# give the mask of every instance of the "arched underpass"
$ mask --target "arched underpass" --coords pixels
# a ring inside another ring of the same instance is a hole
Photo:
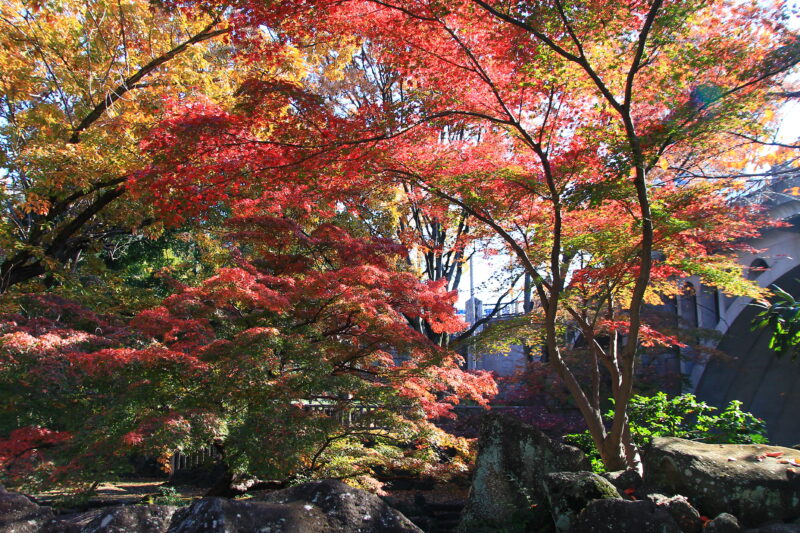
[[[696,389],[697,396],[708,403],[717,406],[727,405],[731,400],[743,401],[743,409],[752,413],[766,421],[770,441],[776,444],[791,446],[800,443],[800,361],[793,361],[787,356],[779,357],[767,347],[771,333],[765,330],[751,331],[751,323],[758,310],[752,306],[745,306],[727,329],[717,347],[725,356],[712,357],[707,363]],[[794,295],[800,294],[800,264],[776,280],[775,284]]]

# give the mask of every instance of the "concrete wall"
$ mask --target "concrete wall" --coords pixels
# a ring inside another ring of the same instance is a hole
[[[475,356],[477,369],[487,370],[495,372],[498,376],[507,377],[512,375],[518,371],[524,369],[526,365],[526,357],[521,346],[517,345],[512,345],[507,353],[479,354]]]

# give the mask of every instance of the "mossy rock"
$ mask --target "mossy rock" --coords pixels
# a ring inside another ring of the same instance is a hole
[[[508,415],[491,412],[484,416],[479,436],[477,460],[470,495],[457,531],[462,533],[548,531],[554,530],[553,522],[548,509],[543,480],[547,473],[590,470],[590,462],[579,449],[555,441],[534,427]]]
[[[620,499],[620,495],[615,487],[607,480],[591,472],[583,471],[579,472],[557,472],[544,475],[544,484],[549,508],[557,531],[566,533],[577,516],[591,501],[599,499]]]

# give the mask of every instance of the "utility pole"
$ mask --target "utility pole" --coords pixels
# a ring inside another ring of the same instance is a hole
[[[474,250],[469,259],[470,285],[470,297],[469,304],[471,307],[472,324],[471,325],[477,322],[477,318],[476,311],[477,311],[474,291],[474,275],[473,262]],[[474,358],[474,350],[473,343],[469,342],[467,350],[467,370],[474,370],[476,366]],[[473,330],[473,336],[475,333]]]
[[[532,290],[532,278],[529,272],[526,271],[524,278],[524,295],[523,312],[527,317],[528,321],[530,319],[529,315],[533,309]],[[528,362],[533,362],[533,351],[531,346],[525,341],[522,346],[523,352]]]

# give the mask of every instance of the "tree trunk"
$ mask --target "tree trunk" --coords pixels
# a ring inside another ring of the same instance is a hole
[[[608,471],[626,470],[630,468],[622,442],[619,439],[613,438],[610,433],[598,448],[599,452],[604,465]]]

